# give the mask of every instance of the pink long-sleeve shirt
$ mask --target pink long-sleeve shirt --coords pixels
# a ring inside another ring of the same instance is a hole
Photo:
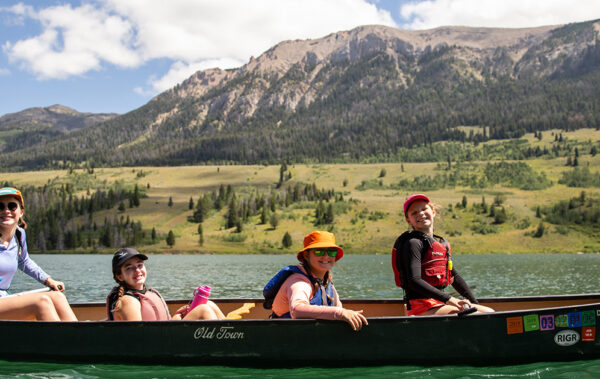
[[[343,309],[336,290],[333,288],[334,296],[336,300],[337,306],[323,306],[311,305],[310,302],[313,292],[313,288],[309,279],[300,274],[294,273],[288,277],[279,290],[273,302],[272,309],[276,314],[281,315],[289,311],[292,318],[310,318],[321,319],[338,320],[342,318]],[[304,268],[299,266],[304,273]]]

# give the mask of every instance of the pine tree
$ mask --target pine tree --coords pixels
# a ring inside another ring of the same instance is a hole
[[[173,206],[173,201],[171,196],[169,197],[168,206],[171,207]]]
[[[175,236],[171,229],[169,231],[166,240],[167,245],[170,247],[174,246],[175,244]]]
[[[283,237],[282,241],[282,245],[284,248],[288,248],[292,246],[292,239],[290,234],[286,231],[286,232]]]
[[[190,210],[192,210],[194,207],[194,202],[192,197],[191,196],[189,201],[188,208]]]

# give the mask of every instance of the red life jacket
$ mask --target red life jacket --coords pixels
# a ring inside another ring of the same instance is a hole
[[[450,245],[444,238],[436,235],[432,237],[426,234],[416,231],[407,232],[398,237],[394,245],[392,253],[392,263],[396,285],[403,288],[403,283],[406,283],[407,268],[402,266],[402,260],[399,254],[402,254],[402,247],[405,242],[412,238],[420,239],[423,243],[423,250],[421,253],[421,278],[429,284],[437,288],[444,288],[453,283],[453,278],[451,274]]]
[[[140,301],[142,318],[143,321],[151,321],[170,320],[170,313],[165,301],[158,291],[154,289],[148,289],[143,293],[136,290],[128,289],[124,295],[132,296],[136,298]],[[112,309],[118,298],[117,296],[119,287],[114,287],[109,294],[106,301],[107,307],[108,320],[114,320]]]

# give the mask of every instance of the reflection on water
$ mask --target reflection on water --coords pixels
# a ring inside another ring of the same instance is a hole
[[[474,291],[477,297],[521,296],[599,292],[597,269],[600,265],[600,254],[551,254],[541,255],[457,255],[453,257],[455,267],[471,286],[476,286]],[[212,297],[254,298],[262,297],[262,289],[268,280],[283,266],[297,263],[295,255],[160,255],[151,255],[148,263],[148,284],[160,290],[166,298],[189,298],[194,288],[200,284],[212,286]],[[103,301],[114,284],[111,269],[112,255],[66,255],[33,255],[34,260],[54,278],[65,282],[68,297],[71,302],[88,301]],[[336,286],[342,298],[402,298],[402,291],[394,285],[390,255],[348,255],[337,263],[333,271]],[[40,287],[32,279],[22,273],[16,275],[11,288],[12,293]]]

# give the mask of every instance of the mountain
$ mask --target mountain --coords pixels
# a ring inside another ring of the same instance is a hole
[[[29,108],[19,112],[7,114],[0,118],[0,150],[6,152],[10,152],[33,146],[46,144],[48,140],[56,139],[63,136],[73,130],[84,128],[110,119],[119,115],[117,114],[105,114],[81,113],[73,109],[58,104],[47,107],[41,107]]]
[[[446,27],[420,31],[409,31],[381,26],[366,26],[329,35],[320,39],[283,41],[240,68],[228,70],[213,69],[201,71],[136,110],[93,126],[75,130],[42,144],[3,155],[0,161],[4,167],[25,168],[51,167],[68,162],[90,162],[100,165],[168,165],[225,162],[249,163],[278,162],[282,159],[293,161],[347,161],[383,157],[410,160],[426,159],[407,154],[407,149],[442,140],[472,140],[458,126],[486,126],[486,133],[482,138],[516,138],[527,132],[556,128],[569,129],[600,126],[600,20],[565,25],[518,29]]]

